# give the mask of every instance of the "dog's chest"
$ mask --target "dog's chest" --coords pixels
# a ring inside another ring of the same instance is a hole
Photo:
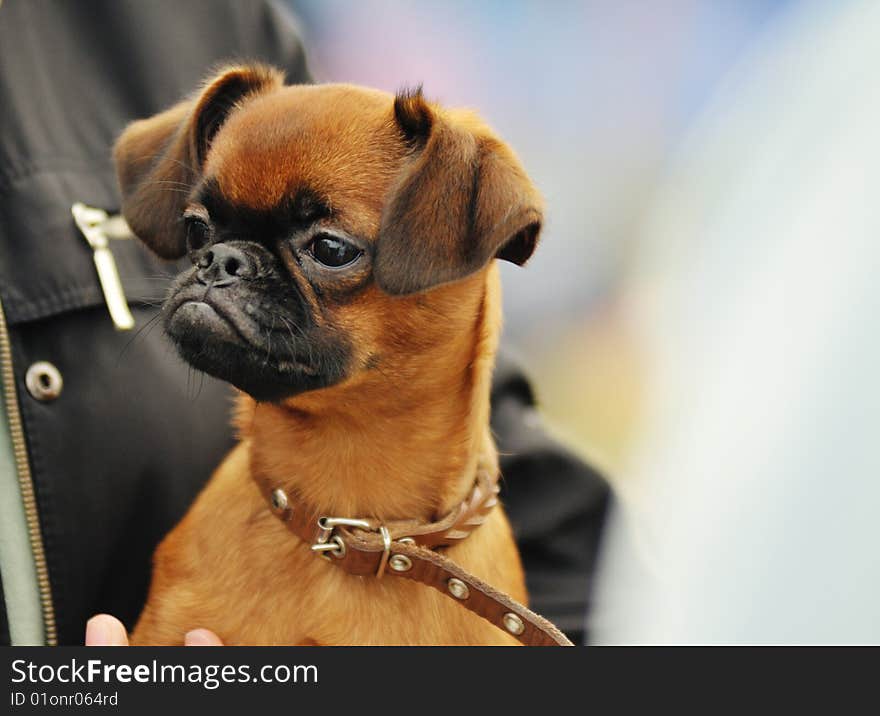
[[[198,498],[188,514],[157,551],[154,583],[143,622],[145,644],[172,640],[195,625],[212,627],[227,644],[516,644],[514,639],[432,588],[396,577],[353,576],[311,551],[271,511],[247,472],[248,462],[241,445],[232,452]],[[470,538],[448,550],[447,555],[495,586],[523,600],[526,596],[516,550],[503,512],[498,508]]]

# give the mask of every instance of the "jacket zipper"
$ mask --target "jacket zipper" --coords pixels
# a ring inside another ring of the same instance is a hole
[[[17,397],[17,391],[12,358],[11,344],[2,303],[0,303],[0,370],[15,462],[36,573],[44,625],[45,643],[50,646],[57,646],[57,631],[49,577],[27,448]]]

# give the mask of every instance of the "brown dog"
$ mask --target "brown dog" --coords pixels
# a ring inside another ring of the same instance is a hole
[[[497,458],[488,425],[490,379],[500,326],[500,292],[495,257],[523,264],[534,249],[541,222],[541,200],[512,152],[471,113],[443,110],[415,92],[397,95],[346,85],[285,86],[279,72],[259,65],[225,68],[194,97],[157,116],[130,125],[115,148],[125,216],[136,235],[165,259],[189,254],[194,266],[178,278],[164,308],[166,329],[186,361],[240,388],[236,422],[241,438],[183,520],[158,548],[149,600],[132,637],[135,644],[176,644],[187,629],[207,625],[228,644],[514,644],[513,637],[434,590],[407,580],[352,576],[318,556],[273,514],[258,484],[273,484],[320,514],[391,520],[435,520],[461,502],[471,489],[478,463],[497,471]],[[526,595],[519,557],[504,512],[498,505],[479,528],[444,553],[481,579],[523,601]]]

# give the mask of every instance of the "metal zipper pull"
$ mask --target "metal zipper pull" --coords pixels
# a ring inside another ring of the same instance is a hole
[[[121,219],[109,216],[106,211],[77,202],[71,208],[72,215],[79,229],[93,250],[94,261],[107,306],[115,327],[119,330],[131,330],[135,323],[126,300],[114,257],[109,247],[108,236],[116,233],[116,225]]]

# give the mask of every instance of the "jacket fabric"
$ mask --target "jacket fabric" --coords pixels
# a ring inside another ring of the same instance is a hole
[[[283,5],[271,1],[193,0],[82,0],[73,4],[34,0],[6,0],[0,4],[0,280],[0,294],[12,356],[12,370],[47,567],[55,644],[82,644],[85,620],[98,611],[113,613],[132,627],[146,596],[153,548],[180,518],[231,444],[229,387],[192,370],[176,357],[155,319],[169,277],[177,269],[154,258],[136,240],[112,239],[110,245],[136,325],[132,332],[114,329],[89,246],[70,215],[75,201],[116,213],[120,204],[109,148],[128,121],[157,113],[192,91],[214,66],[233,57],[260,60],[285,68],[289,82],[311,81],[295,23]],[[504,499],[520,541],[534,608],[561,626],[575,640],[582,638],[589,583],[608,496],[605,480],[552,439],[535,423],[532,392],[518,369],[502,360],[493,393],[493,421],[503,453]],[[53,364],[63,379],[63,389],[55,399],[36,399],[25,382],[28,369],[41,360]],[[10,643],[4,609],[0,609],[0,643]]]

